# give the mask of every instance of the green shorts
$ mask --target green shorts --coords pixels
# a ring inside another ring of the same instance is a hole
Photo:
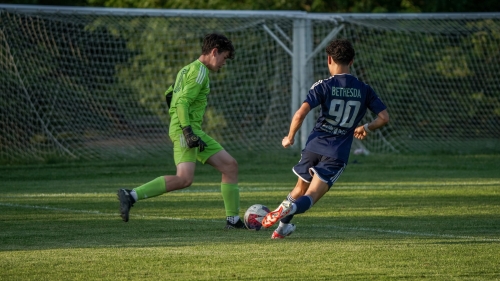
[[[211,156],[224,149],[220,144],[211,137],[204,132],[200,133],[198,130],[197,134],[207,145],[203,151],[204,152],[199,152],[199,147],[191,148],[187,147],[183,134],[169,136],[173,143],[174,156],[174,160],[176,167],[179,163],[188,162],[196,162],[197,160],[204,164]]]

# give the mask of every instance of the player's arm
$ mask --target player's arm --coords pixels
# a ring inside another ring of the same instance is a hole
[[[311,109],[309,103],[305,102],[304,102],[298,110],[297,110],[292,119],[288,135],[284,137],[282,141],[282,145],[286,148],[294,144],[294,138],[297,132],[300,128],[305,118],[310,111]]]
[[[181,90],[177,93],[178,97],[176,101],[176,110],[178,119],[181,126],[183,128],[191,125],[189,117],[189,109],[191,105],[194,101],[200,92],[201,88],[201,84],[196,82],[197,72],[192,71],[188,71],[185,75],[185,77],[181,78]]]
[[[354,136],[358,139],[363,139],[370,133],[386,125],[389,121],[389,115],[386,109],[385,109],[379,113],[378,114],[376,119],[370,122],[363,125],[357,127],[354,132]]]
[[[202,152],[207,145],[203,140],[193,132],[190,121],[189,116],[189,109],[191,105],[194,101],[200,92],[202,83],[198,83],[197,80],[198,75],[197,72],[188,71],[185,78],[183,80],[183,85],[176,102],[176,109],[178,120],[183,132],[184,137],[189,148],[199,147],[199,151]]]

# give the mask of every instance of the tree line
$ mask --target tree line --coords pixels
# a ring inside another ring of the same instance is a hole
[[[198,0],[184,1],[186,0],[9,0],[1,2],[11,4],[57,5],[66,6],[111,7],[118,8],[152,8],[175,9],[206,9],[229,10],[294,10],[310,12],[333,13],[425,13],[458,12],[462,13],[467,12],[496,12],[500,11],[500,1],[496,0],[484,0],[480,1],[474,0],[289,0],[285,1],[281,0],[216,0],[212,1]]]

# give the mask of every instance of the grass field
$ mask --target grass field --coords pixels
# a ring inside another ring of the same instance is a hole
[[[351,163],[332,190],[307,213],[295,217],[297,231],[287,239],[276,241],[270,239],[271,231],[224,230],[224,213],[219,187],[220,176],[211,167],[199,165],[193,187],[140,202],[132,208],[130,221],[124,224],[119,217],[116,190],[121,187],[132,188],[161,175],[175,173],[170,158],[163,163],[158,161],[71,163],[40,165],[0,166],[0,280],[329,280],[500,280],[500,155],[432,156],[373,155],[351,157]],[[272,155],[255,157],[249,154],[236,156],[240,164],[241,213],[252,204],[260,203],[274,209],[285,197],[297,180],[290,169],[298,160],[298,155]]]

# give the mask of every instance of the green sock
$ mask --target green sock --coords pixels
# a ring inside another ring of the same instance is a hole
[[[133,189],[137,194],[138,198],[138,200],[149,198],[161,195],[161,194],[166,193],[166,184],[163,176],[161,176],[143,185]]]
[[[226,212],[226,216],[235,216],[239,215],[240,206],[240,202],[239,189],[237,184],[221,183],[221,191],[223,198],[225,208]]]

